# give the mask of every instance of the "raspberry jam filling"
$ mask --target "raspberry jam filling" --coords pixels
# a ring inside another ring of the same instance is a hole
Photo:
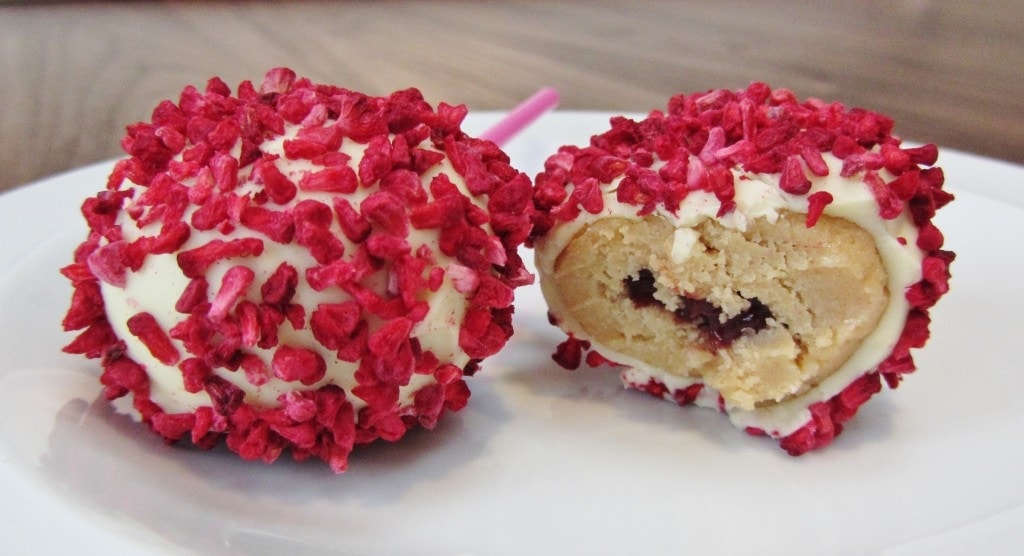
[[[750,306],[738,314],[723,321],[721,309],[707,300],[680,296],[677,307],[672,313],[678,322],[696,327],[709,350],[714,351],[728,347],[748,330],[755,333],[768,327],[767,320],[774,317],[769,308],[755,298],[749,300]],[[636,277],[628,276],[623,280],[626,294],[637,307],[657,306],[665,308],[665,304],[655,297],[656,288],[654,274],[648,269],[640,269]]]

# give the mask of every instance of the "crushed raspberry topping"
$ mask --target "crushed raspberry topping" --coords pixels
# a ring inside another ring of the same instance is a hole
[[[282,67],[269,71],[261,83],[242,82],[234,94],[221,79],[211,79],[204,90],[186,86],[177,102],[164,101],[154,109],[151,121],[129,125],[122,145],[129,157],[116,163],[104,190],[82,204],[89,235],[63,272],[75,288],[63,328],[81,332],[64,350],[100,359],[105,397],[112,399],[131,394],[134,406],[151,429],[172,443],[184,438],[205,449],[222,442],[246,459],[272,461],[288,449],[296,459],[321,458],[336,472],[345,471],[352,448],[378,439],[397,440],[413,427],[433,428],[443,412],[463,409],[470,395],[464,378],[476,372],[480,360],[502,348],[511,335],[512,291],[533,281],[515,250],[526,240],[532,223],[532,184],[494,143],[469,137],[460,130],[466,107],[443,104],[433,109],[414,88],[377,98],[333,86],[315,84]],[[127,320],[127,329],[156,360],[180,373],[182,390],[210,398],[191,411],[170,413],[151,399],[149,376],[114,330],[104,307],[103,292],[126,288],[151,256],[173,256],[187,284],[176,296],[171,323],[164,329],[153,314],[141,312]],[[467,311],[458,324],[459,366],[421,347],[415,328],[428,316],[430,298],[447,280],[466,298]],[[278,249],[278,245],[294,245],[309,253],[315,265],[280,262],[269,276],[258,272],[253,262]],[[247,399],[247,390],[224,378],[238,372],[253,389],[279,380],[291,388],[270,406]],[[328,370],[337,362],[356,365],[351,387],[334,384]],[[305,306],[297,293],[305,285],[328,300]],[[405,393],[414,375],[432,376],[434,380]],[[438,239],[429,246],[409,237],[414,232]],[[359,160],[340,150],[344,145],[358,145]],[[295,332],[305,330],[310,343],[295,342]],[[266,146],[277,138],[278,151]],[[447,159],[455,172],[440,166]]]
[[[906,148],[892,133],[893,120],[874,112],[811,99],[800,103],[791,92],[756,82],[743,91],[719,90],[671,97],[666,111],[654,110],[641,122],[622,117],[611,118],[611,130],[593,137],[587,147],[565,146],[547,160],[544,169],[536,178],[533,200],[537,209],[529,243],[546,234],[557,222],[573,220],[581,211],[600,212],[598,186],[619,179],[615,190],[618,202],[636,206],[638,215],[650,214],[660,205],[673,214],[691,191],[707,191],[720,201],[719,217],[735,210],[735,188],[743,186],[733,178],[733,170],[779,175],[779,189],[794,195],[807,195],[811,189],[811,178],[829,175],[829,168],[820,154],[828,151],[843,161],[841,176],[858,176],[873,192],[882,218],[891,219],[903,213],[907,205],[926,202],[938,208],[950,199],[942,189],[941,175],[921,180],[921,176],[942,171],[919,166],[935,164],[938,152],[934,145]],[[812,210],[822,208],[823,198],[813,199]],[[887,181],[880,176],[881,169],[895,177]],[[655,160],[663,163],[655,170]],[[817,218],[808,218],[811,226]]]
[[[923,347],[929,337],[929,310],[949,288],[949,267],[956,255],[942,249],[944,238],[932,222],[935,212],[954,198],[943,189],[944,174],[935,164],[939,153],[934,144],[905,148],[892,132],[893,122],[887,117],[867,110],[811,99],[801,102],[790,91],[756,83],[741,91],[718,90],[672,97],[665,111],[656,110],[640,121],[614,116],[609,130],[592,138],[588,146],[565,146],[546,160],[544,170],[536,176],[533,200],[536,211],[527,245],[531,245],[559,224],[602,209],[595,192],[614,182],[616,202],[636,207],[636,215],[649,215],[660,207],[674,214],[689,193],[700,190],[713,194],[719,202],[718,217],[735,210],[734,195],[746,179],[734,179],[734,171],[777,175],[780,191],[807,199],[806,227],[813,228],[834,200],[828,191],[811,192],[815,180],[832,172],[821,153],[830,153],[841,161],[840,176],[860,180],[876,201],[878,218],[890,220],[906,214],[918,229],[917,247],[923,252],[922,279],[903,292],[910,307],[903,330],[892,352],[875,369],[867,369],[836,395],[808,407],[811,417],[803,427],[783,437],[776,432],[752,427],[749,433],[776,437],[787,452],[795,456],[830,444],[861,405],[881,389],[882,381],[894,389],[906,374],[916,370],[910,350]],[[576,369],[584,361],[591,365],[613,364],[571,333],[556,349],[553,358],[566,369]],[[682,404],[694,402],[701,385],[675,392],[656,380],[630,386]],[[653,280],[640,276],[624,282],[626,292],[638,305],[655,304]],[[693,322],[717,321],[713,310],[691,301],[682,305],[683,319]],[[756,328],[771,312],[751,302],[752,311],[730,329]],[[557,325],[557,314],[549,317]],[[896,238],[904,246],[906,238]]]

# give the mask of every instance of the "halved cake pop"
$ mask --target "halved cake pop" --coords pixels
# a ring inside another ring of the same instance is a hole
[[[755,83],[743,91],[718,90],[672,97],[665,112],[655,110],[640,122],[619,116],[586,146],[565,146],[549,158],[535,181],[535,226],[528,242],[535,246],[539,279],[553,322],[569,335],[554,356],[566,368],[615,361],[625,384],[681,404],[693,403],[726,411],[733,423],[751,433],[774,436],[791,455],[827,445],[884,380],[893,387],[915,367],[909,349],[923,346],[928,336],[928,310],[947,290],[952,253],[941,249],[944,237],[931,222],[936,210],[949,202],[935,146],[905,147],[892,133],[892,120],[880,114],[817,100],[798,101],[790,91]]]

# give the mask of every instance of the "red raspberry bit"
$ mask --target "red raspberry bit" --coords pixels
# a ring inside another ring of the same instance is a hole
[[[242,209],[239,220],[241,225],[252,230],[260,232],[275,242],[285,244],[291,242],[295,233],[295,222],[291,211],[276,211],[257,206],[249,205]]]
[[[893,191],[876,172],[870,170],[865,173],[863,180],[868,186],[875,198],[879,206],[879,216],[884,219],[890,220],[896,218],[903,210],[904,204]]]
[[[452,228],[463,222],[465,213],[461,196],[449,195],[430,202],[414,206],[410,209],[409,218],[412,226],[417,229],[442,228]]]
[[[510,335],[506,329],[499,325],[494,318],[491,311],[486,308],[472,305],[467,311],[460,329],[459,344],[471,358],[482,359],[494,354],[502,348]]]
[[[827,205],[833,202],[833,196],[826,191],[818,191],[808,196],[808,208],[806,216],[805,224],[807,228],[813,227],[819,219]]]
[[[921,186],[920,171],[915,169],[901,174],[895,179],[888,183],[888,186],[897,197],[902,201],[909,201],[916,195]]]
[[[414,406],[416,410],[417,422],[424,428],[429,430],[435,428],[438,420],[445,407],[445,387],[440,384],[431,384],[421,388],[414,396]]]
[[[255,274],[250,268],[243,266],[234,266],[227,271],[222,280],[221,287],[211,303],[207,318],[214,322],[221,322],[238,300],[243,297],[248,287],[254,280]]]
[[[272,93],[287,93],[296,81],[296,76],[295,72],[287,68],[282,68],[278,67],[267,72],[260,86],[259,92],[264,95]]]
[[[298,283],[298,274],[297,270],[286,262],[282,262],[261,287],[261,293],[263,302],[271,305],[282,306],[290,303]]]
[[[600,213],[604,209],[603,195],[596,177],[585,180],[574,189],[571,196],[583,209],[592,214]]]
[[[309,392],[298,392],[293,390],[279,396],[278,401],[283,405],[282,409],[284,413],[288,418],[297,423],[304,423],[313,420],[317,415],[317,401],[312,397],[310,397]]]
[[[363,187],[369,187],[375,184],[391,170],[393,163],[391,153],[391,146],[387,138],[383,136],[376,136],[369,141],[358,166],[358,174]]]
[[[229,154],[221,152],[214,155],[210,161],[210,168],[216,188],[222,192],[227,192],[233,190],[237,185],[239,161]]]
[[[809,145],[806,145],[800,148],[800,155],[806,165],[814,176],[823,177],[829,175],[829,168],[822,155],[819,150]]]
[[[445,363],[437,367],[434,372],[434,377],[437,382],[442,385],[448,385],[462,379],[463,375],[463,371],[458,367],[450,363]]]
[[[91,231],[97,232],[112,241],[120,238],[119,229],[116,225],[116,220],[126,199],[131,196],[132,191],[102,191],[95,197],[86,199],[81,207],[81,211]]]
[[[262,324],[259,313],[261,309],[254,303],[247,300],[241,300],[235,308],[234,314],[241,339],[241,345],[247,347],[252,347],[258,345],[261,338]]]
[[[674,400],[678,405],[683,406],[693,403],[701,393],[704,387],[702,383],[697,383],[682,389],[677,389],[672,392],[672,396]]]
[[[182,293],[175,305],[175,310],[180,313],[187,314],[191,313],[199,305],[207,302],[208,286],[208,282],[204,276],[199,276],[191,280]]]
[[[175,365],[181,356],[167,335],[157,322],[154,316],[147,312],[140,312],[128,319],[127,324],[129,331],[141,341],[155,358],[165,365]]]
[[[117,349],[120,341],[105,318],[90,325],[70,343],[61,350],[66,353],[83,355],[90,359],[102,357],[112,350]]]
[[[632,383],[631,386],[641,392],[645,392],[651,396],[660,399],[664,399],[669,392],[668,388],[662,383],[652,378],[648,380],[648,382],[642,384],[638,383]]]
[[[929,222],[920,228],[917,242],[917,246],[924,251],[932,251],[940,249],[944,243],[944,238],[940,230]]]
[[[123,289],[127,283],[126,269],[127,265],[126,250],[126,242],[118,241],[98,248],[89,255],[87,262],[90,271],[98,279],[109,284]]]
[[[480,281],[479,274],[475,271],[464,266],[456,264],[452,264],[447,267],[447,275],[451,278],[454,289],[460,293],[469,293],[475,291],[479,285]]]
[[[231,416],[242,406],[245,396],[243,391],[223,378],[212,373],[204,382],[204,389],[211,399],[213,403],[215,411],[222,416]]]
[[[810,190],[811,184],[805,173],[799,157],[791,155],[784,161],[779,185],[782,190],[788,193],[800,195],[804,195]]]
[[[225,242],[219,239],[215,239],[199,247],[189,250],[180,252],[177,256],[177,262],[186,277],[195,278],[203,275],[210,266],[220,260],[237,257],[258,256],[262,253],[264,245],[262,241],[256,238],[241,238]]]
[[[512,305],[514,293],[512,289],[497,278],[490,274],[483,274],[479,276],[479,284],[472,298],[473,303],[483,306],[498,308],[506,308]]]
[[[403,344],[408,342],[413,323],[408,318],[396,318],[386,323],[379,329],[371,334],[368,342],[368,346],[371,353],[380,357],[387,357],[394,354],[399,351]]]
[[[342,129],[337,125],[322,127],[318,125],[314,125],[301,128],[295,139],[286,140],[283,145],[285,156],[290,159],[313,159],[328,152],[336,152],[342,146],[343,135]],[[314,114],[321,113],[326,116],[326,111],[315,110],[306,116],[306,120],[315,119]]]
[[[360,209],[363,216],[370,224],[387,233],[401,238],[408,235],[408,218],[405,206],[400,198],[393,194],[385,191],[378,191],[369,196],[361,202]]]
[[[828,445],[842,432],[844,423],[855,416],[858,408],[882,388],[878,373],[869,373],[860,377],[833,398],[810,406],[811,420],[800,429],[781,439],[780,446],[791,455],[796,456]]]
[[[347,301],[342,303],[332,304],[321,304],[313,311],[310,322],[311,330],[315,338],[326,348],[332,350],[342,349],[358,330],[362,318],[360,306],[354,301]]]
[[[229,151],[238,140],[240,136],[240,127],[233,119],[223,119],[211,130],[207,138],[208,142],[213,149],[220,152]]]
[[[443,268],[439,267],[432,267],[428,274],[427,286],[431,292],[437,292],[443,283],[444,275],[445,273]]]
[[[333,201],[333,206],[338,218],[339,224],[346,238],[355,243],[362,243],[369,236],[371,229],[370,223],[357,211],[356,211],[348,201],[340,197],[336,197]]]
[[[247,381],[254,386],[258,387],[268,383],[270,376],[270,372],[262,358],[253,354],[245,354],[241,356],[240,366],[245,373]]]
[[[76,283],[72,296],[71,305],[62,322],[63,330],[67,331],[85,328],[91,324],[105,319],[104,302],[99,284],[94,280],[89,280]]]
[[[331,286],[346,286],[359,279],[359,275],[357,269],[351,262],[341,259],[339,259],[327,265],[306,269],[306,279],[310,286],[316,291],[322,291]]]
[[[421,177],[413,171],[402,169],[394,169],[383,178],[380,183],[380,190],[390,193],[399,198],[404,205],[412,206],[424,203],[428,201],[429,197],[426,190],[423,185]]]
[[[149,382],[148,377],[143,367],[126,356],[121,356],[107,362],[103,368],[103,372],[100,377],[100,381],[104,388],[104,397],[108,400],[117,399],[129,393],[142,393],[148,390]]]
[[[217,195],[212,197],[192,214],[191,221],[192,226],[198,230],[210,230],[215,228],[228,218],[228,211],[231,201],[227,195]]]
[[[928,144],[914,148],[906,148],[902,150],[909,156],[911,163],[916,164],[930,166],[934,165],[938,158],[938,150],[935,144]]]
[[[329,228],[327,224],[322,224],[313,219],[306,219],[306,215],[314,214],[310,209],[316,204],[316,213],[325,214],[330,218],[331,210],[325,205],[316,201],[308,200],[301,203],[295,207],[295,215],[297,224],[295,241],[300,245],[308,249],[313,258],[320,264],[328,264],[339,259],[344,255],[345,249],[344,245]]]
[[[141,258],[148,254],[166,254],[176,252],[190,238],[191,230],[187,223],[179,221],[173,221],[162,226],[159,235],[154,238],[148,237],[143,237],[129,245],[129,259],[139,258],[138,262],[134,260],[129,264],[135,270],[141,267]]]
[[[282,205],[292,201],[295,197],[297,193],[297,186],[285,176],[271,159],[264,157],[256,161],[254,168],[253,175],[255,182],[264,185],[265,190],[273,202]]]
[[[151,429],[169,442],[175,442],[181,439],[185,434],[190,433],[194,426],[195,420],[195,415],[191,413],[168,414],[163,412],[158,412],[153,415],[149,422]]]
[[[371,255],[382,260],[390,260],[399,258],[408,254],[411,252],[411,247],[405,239],[384,233],[372,233],[365,243],[367,252]]]
[[[328,167],[319,171],[304,174],[299,183],[299,188],[306,191],[320,191],[345,194],[352,193],[357,189],[358,180],[354,170],[347,166],[341,165]]]
[[[552,355],[552,359],[565,369],[574,370],[579,368],[583,359],[583,353],[590,348],[590,343],[586,341],[581,341],[570,334],[568,338],[556,347],[555,353]]]
[[[587,354],[585,360],[586,364],[591,367],[608,366],[618,366],[618,364],[608,359],[596,351],[591,350]]]
[[[470,391],[464,380],[459,380],[445,386],[445,407],[450,411],[456,412],[467,406],[470,395]]]
[[[282,344],[274,353],[271,364],[274,376],[285,381],[297,381],[307,386],[312,385],[324,377],[326,369],[326,364],[323,358],[317,353],[311,350],[294,347]]]
[[[179,364],[179,368],[182,373],[184,388],[188,393],[197,393],[203,390],[207,377],[212,374],[212,369],[200,358],[196,357],[192,357],[184,360]]]

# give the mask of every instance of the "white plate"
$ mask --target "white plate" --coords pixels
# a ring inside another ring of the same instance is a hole
[[[472,401],[463,412],[447,415],[435,432],[415,431],[398,444],[370,446],[354,455],[348,473],[334,477],[322,463],[246,464],[224,450],[206,451],[167,445],[100,399],[96,364],[59,352],[70,337],[58,328],[71,291],[57,271],[86,232],[77,210],[83,198],[101,188],[112,163],[102,163],[42,181],[0,197],[0,319],[0,393],[0,537],[10,553],[297,553],[516,554],[713,552],[851,554],[930,554],[1017,548],[1024,537],[1024,403],[1022,293],[1015,283],[1024,267],[1017,242],[1024,236],[1024,168],[947,150],[940,161],[956,199],[937,219],[957,255],[951,292],[933,312],[933,340],[916,356],[920,368],[897,390],[877,395],[828,450],[790,458],[773,441],[747,436],[714,411],[678,407],[620,387],[614,370],[561,371],[548,356],[562,335],[546,323],[544,305],[536,286],[517,292],[516,337],[471,380]],[[532,175],[560,143],[580,142],[607,126],[607,114],[560,112],[549,115],[506,146],[516,164]],[[472,115],[466,128],[480,132],[500,115]]]

